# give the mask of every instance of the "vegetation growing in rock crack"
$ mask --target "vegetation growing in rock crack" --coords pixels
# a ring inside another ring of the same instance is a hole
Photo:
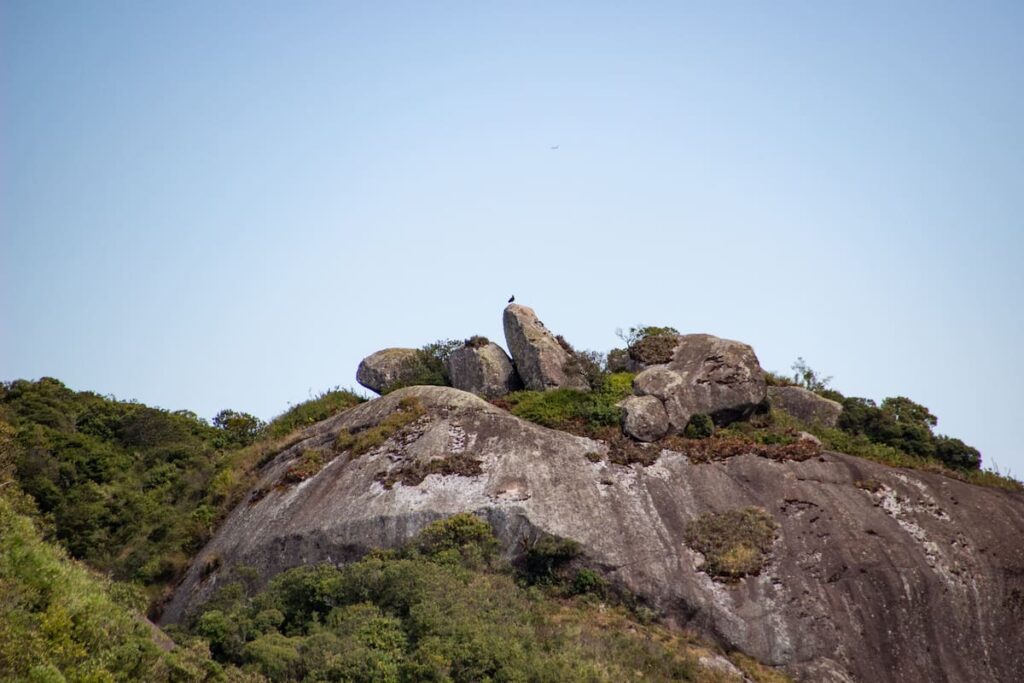
[[[347,429],[340,432],[335,441],[335,448],[339,451],[347,451],[350,458],[356,458],[369,451],[379,446],[422,417],[425,412],[419,400],[414,397],[403,397],[396,409],[381,420],[375,425],[360,429]]]
[[[481,461],[465,453],[457,453],[425,460],[413,460],[402,463],[390,471],[386,470],[377,473],[374,478],[381,483],[385,489],[391,489],[396,483],[405,486],[417,486],[430,474],[453,475],[470,477],[481,475],[483,471]]]
[[[704,555],[705,561],[701,569],[711,576],[730,580],[757,573],[767,564],[776,533],[777,525],[770,515],[760,508],[748,507],[719,513],[706,513],[689,523],[685,531],[687,544]]]

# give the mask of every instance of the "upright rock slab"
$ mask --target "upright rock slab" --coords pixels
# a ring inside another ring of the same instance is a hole
[[[419,350],[410,348],[388,348],[376,352],[365,358],[359,364],[356,375],[357,382],[363,386],[379,394],[387,393],[392,387],[405,384],[410,378],[416,366]]]
[[[561,388],[588,390],[589,386],[579,369],[574,369],[570,363],[571,356],[537,317],[532,308],[516,304],[511,304],[504,309],[503,324],[506,341],[517,371],[527,389],[539,391]]]
[[[767,396],[773,408],[779,408],[807,424],[817,424],[827,427],[835,427],[838,421],[839,416],[843,409],[842,404],[826,398],[804,388],[796,386],[772,386],[767,388]]]
[[[654,396],[662,401],[668,416],[671,432],[681,432],[694,414],[707,414],[720,426],[750,415],[766,398],[767,388],[763,371],[753,350],[749,345],[704,334],[680,335],[671,361],[667,364],[651,366],[636,376],[633,383],[634,391],[639,396]]]
[[[493,398],[504,395],[523,387],[510,358],[500,346],[490,341],[480,346],[466,344],[452,352],[447,359],[447,366],[452,385],[455,388],[470,392],[486,398]]]

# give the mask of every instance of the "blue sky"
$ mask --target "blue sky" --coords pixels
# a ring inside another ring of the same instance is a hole
[[[932,408],[940,429],[980,447],[986,462],[1024,476],[1017,401],[1024,376],[1024,268],[1024,4],[985,2],[529,3],[5,2],[0,15],[0,378],[55,376],[71,386],[209,416],[225,406],[269,417],[327,387],[353,385],[357,361],[375,349],[480,333],[502,341],[501,310],[512,292],[578,347],[605,350],[616,345],[615,329],[641,322],[748,341],[768,369],[785,370],[801,355],[845,393],[876,398],[904,394]]]

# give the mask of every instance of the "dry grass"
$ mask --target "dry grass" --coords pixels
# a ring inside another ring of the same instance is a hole
[[[774,539],[777,525],[770,515],[761,508],[749,507],[720,513],[707,513],[688,524],[685,533],[686,543],[706,557],[702,570],[712,576],[725,579],[734,580],[746,575],[757,574],[767,562]]]
[[[401,466],[390,471],[382,471],[376,474],[375,479],[383,484],[385,489],[390,490],[397,483],[407,486],[418,486],[429,474],[454,475],[471,477],[483,474],[481,461],[466,454],[454,454],[441,458],[436,458],[424,461],[415,461],[406,463]]]

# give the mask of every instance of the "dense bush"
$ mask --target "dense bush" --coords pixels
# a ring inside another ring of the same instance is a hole
[[[288,435],[298,429],[314,424],[367,400],[351,390],[334,387],[304,402],[292,406],[279,416],[270,421],[266,428],[266,434],[273,438],[280,438]]]
[[[618,336],[626,343],[629,356],[634,360],[649,365],[666,363],[672,360],[674,349],[678,343],[679,331],[672,327],[664,327],[639,325],[631,328],[626,332],[617,331]]]
[[[155,644],[153,633],[134,610],[138,601],[127,588],[96,576],[66,557],[63,552],[42,540],[29,519],[16,513],[6,498],[0,495],[0,669],[0,681],[182,681],[227,680],[223,667],[210,660],[204,646],[179,648],[165,653]]]
[[[20,380],[0,386],[0,424],[6,423],[4,457],[18,485],[33,500],[44,520],[53,526],[55,538],[76,557],[120,580],[136,581],[149,588],[149,596],[158,600],[163,589],[180,576],[190,557],[208,539],[216,523],[248,485],[251,473],[274,451],[274,438],[364,400],[350,392],[334,390],[294,407],[263,429],[256,418],[236,411],[221,411],[212,426],[187,411],[172,412],[69,389],[55,379],[45,378],[35,382]],[[259,432],[263,440],[244,446]]]
[[[883,400],[880,406],[870,399],[844,396],[836,390],[829,388],[832,378],[824,376],[809,366],[803,358],[797,358],[792,367],[794,374],[791,381],[775,373],[765,373],[770,384],[801,386],[842,404],[843,408],[836,426],[845,434],[839,434],[834,430],[826,430],[826,446],[846,452],[857,449],[858,454],[875,454],[873,458],[891,462],[901,458],[906,462],[913,462],[913,458],[931,460],[951,468],[962,470],[980,470],[982,456],[978,450],[955,438],[934,434],[933,429],[939,420],[928,408],[905,397],[890,397]],[[811,426],[800,424],[801,428],[810,430]],[[886,448],[892,449],[897,455],[886,452]]]
[[[496,540],[486,522],[464,513],[430,525],[403,550],[373,553],[361,561],[338,568],[325,565],[299,567],[277,576],[264,591],[255,594],[244,589],[244,581],[225,585],[190,626],[193,633],[207,639],[217,661],[240,665],[276,681],[452,681],[521,681],[560,683],[564,681],[718,681],[717,673],[698,664],[696,648],[657,625],[638,623],[620,606],[591,604],[606,592],[607,583],[592,570],[578,571],[557,595],[580,594],[584,598],[549,600],[547,584],[524,588],[506,566],[495,563]],[[535,545],[541,573],[579,551],[561,538]]]
[[[951,467],[977,469],[981,463],[981,454],[958,439],[935,435],[931,429],[937,424],[937,419],[927,408],[904,397],[887,397],[879,407],[869,399],[849,397],[842,400],[843,412],[839,415],[838,428],[853,435],[863,435],[873,442],[891,447],[909,455],[924,458],[934,458]]]
[[[683,436],[692,439],[703,439],[711,437],[714,432],[714,424],[712,418],[705,414],[696,414],[691,417],[684,429]]]
[[[587,392],[570,389],[561,389],[545,391],[526,391],[514,392],[493,402],[519,417],[549,427],[577,433],[587,433],[596,428],[619,425],[621,418],[621,409],[615,405],[632,393],[632,373],[616,373],[605,376],[599,389]]]

